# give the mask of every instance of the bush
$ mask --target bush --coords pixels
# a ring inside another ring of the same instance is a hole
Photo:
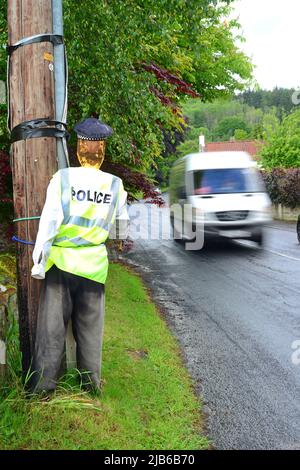
[[[299,132],[300,120],[300,109],[296,109],[294,112],[284,118],[281,124],[276,126],[267,133],[264,137],[265,144],[261,150],[262,163],[264,167],[269,169],[276,168],[285,168],[287,169],[300,167],[300,136]]]
[[[296,168],[285,169],[279,168],[275,168],[271,170],[263,170],[262,175],[268,191],[270,197],[273,204],[281,204],[292,209],[300,206],[300,169]]]
[[[0,202],[7,203],[11,203],[12,201],[12,187],[11,170],[9,160],[9,155],[5,152],[1,150],[0,151]]]

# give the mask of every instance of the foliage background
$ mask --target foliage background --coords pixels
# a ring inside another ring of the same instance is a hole
[[[93,1],[64,0],[65,34],[69,65],[69,127],[73,128],[74,122],[91,115],[99,115],[113,127],[115,132],[108,148],[108,159],[144,172],[156,165],[165,149],[164,132],[184,131],[184,120],[179,108],[179,98],[186,94],[193,96],[200,95],[203,100],[210,100],[218,96],[225,96],[243,88],[251,76],[252,68],[250,61],[236,46],[236,21],[224,22],[224,18],[228,15],[230,0],[219,2],[211,0],[155,0]],[[6,8],[7,1],[3,0],[0,7],[0,79],[6,80],[6,52],[4,48],[7,41]],[[1,142],[2,148],[7,148],[8,140],[6,130],[6,107],[2,105],[0,122]]]
[[[243,93],[237,94],[232,98],[225,100],[217,99],[209,103],[203,103],[198,99],[188,99],[183,102],[183,112],[186,117],[190,129],[186,136],[186,140],[194,140],[193,147],[200,133],[205,133],[207,141],[224,141],[232,139],[239,140],[254,140],[256,139],[266,141],[275,134],[287,116],[296,111],[297,107],[292,103],[292,96],[295,90],[291,89],[276,88],[272,91],[262,90],[249,90]],[[179,154],[182,154],[180,147]]]
[[[276,168],[268,170],[262,170],[261,173],[263,178],[272,203],[276,205],[280,204],[291,209],[299,208],[300,204],[300,169],[298,168],[285,169],[281,168]]]
[[[167,185],[169,172],[172,165],[179,157],[198,151],[199,147],[199,135],[205,135],[206,142],[237,140],[256,140],[261,143],[263,159],[262,163],[265,168],[284,167],[296,167],[300,164],[293,158],[300,154],[300,142],[298,138],[297,119],[288,116],[293,115],[298,109],[292,102],[292,96],[295,90],[291,89],[276,88],[271,91],[256,89],[237,94],[231,98],[223,99],[219,98],[211,102],[204,103],[199,99],[182,99],[182,108],[187,124],[183,142],[169,154],[165,156],[164,160],[160,165],[160,180]],[[277,147],[280,140],[281,148]],[[289,134],[288,129],[293,130]],[[278,154],[279,158],[275,158]]]
[[[108,149],[108,159],[145,171],[157,166],[165,149],[164,132],[183,131],[184,121],[179,105],[179,99],[186,94],[193,96],[200,95],[202,100],[211,100],[218,96],[225,96],[244,87],[251,75],[253,65],[237,47],[233,28],[238,25],[234,20],[225,25],[222,20],[229,12],[227,4],[232,2],[218,2],[207,0],[149,0],[101,1],[97,2],[86,0],[83,7],[77,0],[65,0],[65,31],[69,62],[70,80],[69,122],[70,126],[83,117],[95,113],[111,124],[115,132]]]
[[[282,122],[271,129],[265,140],[265,144],[260,153],[261,154],[263,166],[270,169],[275,168],[300,168],[300,109],[296,109],[291,114],[284,116]]]
[[[69,66],[69,101],[68,124],[70,129],[80,120],[89,116],[100,117],[114,128],[114,133],[108,145],[105,170],[113,172],[124,179],[125,187],[133,198],[138,192],[159,202],[151,182],[159,173],[159,167],[169,153],[173,153],[178,143],[182,140],[186,127],[186,123],[180,108],[180,99],[184,96],[200,96],[203,101],[229,95],[238,90],[242,90],[251,78],[252,70],[251,61],[236,47],[238,26],[236,20],[226,21],[232,0],[219,1],[213,0],[109,0],[86,0],[82,3],[75,0],[63,0],[65,37]],[[7,194],[11,195],[11,183],[7,178],[9,137],[6,126],[7,114],[7,104],[0,104],[0,146],[2,163],[6,170],[0,174],[0,199],[7,200]],[[7,0],[2,0],[0,4],[0,80],[6,81]],[[1,209],[2,217],[6,219],[11,207],[6,201]],[[75,153],[71,147],[71,156]]]

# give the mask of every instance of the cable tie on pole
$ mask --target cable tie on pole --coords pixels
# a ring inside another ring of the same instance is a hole
[[[49,42],[53,44],[55,46],[59,45],[64,44],[64,39],[62,35],[52,34],[40,34],[28,37],[22,39],[16,43],[12,45],[7,45],[7,53],[10,55],[16,50],[20,47],[36,43],[45,42]]]
[[[35,243],[33,242],[28,241],[20,239],[15,236],[12,237],[12,241],[13,241],[27,245],[35,245]]]
[[[36,216],[32,217],[27,217],[23,218],[13,219],[13,222],[25,221],[30,220],[35,220],[40,219],[40,216]]]

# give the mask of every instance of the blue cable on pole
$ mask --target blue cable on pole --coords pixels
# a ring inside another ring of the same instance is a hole
[[[35,243],[20,239],[13,235],[12,240],[13,241],[24,244],[29,245],[35,245]],[[12,221],[15,222],[30,220],[35,220],[40,219],[40,216],[35,216],[31,217],[27,217],[15,219]]]
[[[19,239],[15,236],[13,236],[12,238],[12,242],[13,241],[27,245],[35,245],[35,243],[34,242],[30,242],[25,240]]]

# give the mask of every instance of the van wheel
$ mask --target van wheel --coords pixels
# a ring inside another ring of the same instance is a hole
[[[263,230],[259,229],[261,230],[256,231],[254,235],[253,234],[251,240],[255,242],[261,247],[264,245],[264,235]]]

